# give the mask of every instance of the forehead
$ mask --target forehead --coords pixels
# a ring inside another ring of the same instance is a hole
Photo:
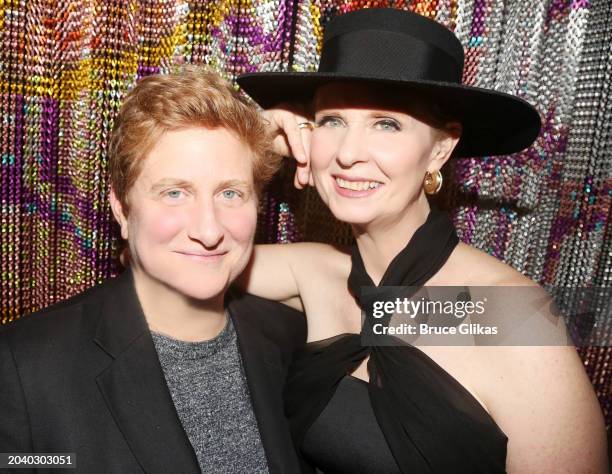
[[[209,129],[202,127],[196,127],[164,132],[146,156],[142,165],[141,178],[149,180],[157,179],[168,176],[195,181],[206,181],[223,180],[233,178],[252,179],[252,165],[253,155],[248,145],[237,138],[235,134],[223,128]]]

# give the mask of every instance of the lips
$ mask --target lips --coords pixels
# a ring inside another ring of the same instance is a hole
[[[346,180],[339,177],[336,177],[335,179],[338,186],[344,189],[349,189],[355,191],[361,191],[370,189],[374,189],[380,186],[381,184],[380,182],[367,180],[353,181]]]
[[[366,179],[361,177],[352,177],[336,175],[331,178],[333,178],[336,191],[341,195],[345,197],[351,197],[355,198],[368,196],[374,193],[384,185],[384,184],[378,181]]]
[[[220,252],[212,252],[190,251],[174,251],[178,254],[190,259],[200,261],[214,261],[219,260],[228,253],[226,251]]]

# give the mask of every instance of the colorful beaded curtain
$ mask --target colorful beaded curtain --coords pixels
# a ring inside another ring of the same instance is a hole
[[[466,49],[465,83],[515,93],[537,106],[545,124],[536,144],[518,155],[457,160],[446,167],[444,203],[451,209],[461,239],[494,255],[544,285],[611,287],[612,250],[609,213],[612,199],[612,136],[610,90],[612,70],[612,4],[605,0],[553,0],[538,2],[485,0],[346,1],[340,0],[192,0],[125,1],[113,0],[0,0],[1,161],[1,266],[2,324],[86,289],[117,272],[114,256],[117,234],[109,212],[106,143],[121,100],[141,76],[168,72],[173,65],[184,63],[208,64],[233,81],[239,73],[268,70],[314,70],[325,25],[332,16],[360,8],[381,6],[410,9],[441,22],[456,33]],[[291,188],[290,165],[274,181],[265,201],[258,234],[259,241],[286,242],[303,239],[347,243],[351,237],[347,228],[335,222],[312,190],[297,192]],[[612,420],[612,348],[592,347],[580,350],[589,375],[596,388],[608,425]],[[612,324],[608,320],[600,330],[610,335]]]

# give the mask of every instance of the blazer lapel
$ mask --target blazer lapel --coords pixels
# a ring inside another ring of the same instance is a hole
[[[111,413],[143,470],[148,473],[165,472],[200,473],[197,458],[180,422],[170,395],[156,351],[134,288],[131,271],[127,270],[124,274],[117,278],[104,301],[101,310],[101,316],[94,341],[114,359],[108,368],[98,375],[96,380]]]
[[[284,414],[284,405],[282,394],[286,375],[280,363],[278,354],[279,350],[274,343],[264,336],[261,331],[251,320],[257,320],[257,308],[253,306],[244,307],[237,301],[231,301],[228,308],[237,333],[238,343],[250,393],[254,412],[267,458],[270,473],[294,473],[300,470],[289,430],[289,426]]]

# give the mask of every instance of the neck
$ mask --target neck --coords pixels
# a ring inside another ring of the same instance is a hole
[[[182,294],[163,283],[147,275],[138,267],[133,265],[133,272],[136,292],[149,328],[153,331],[160,333],[177,340],[195,342],[209,340],[217,336],[224,329],[226,322],[226,315],[224,305],[224,292],[212,298],[204,300],[195,299]]]
[[[366,270],[374,283],[378,285],[394,257],[403,250],[418,228],[425,222],[430,211],[430,206],[423,192],[417,199],[409,204],[397,217],[375,221],[364,226],[353,226],[353,232]]]

